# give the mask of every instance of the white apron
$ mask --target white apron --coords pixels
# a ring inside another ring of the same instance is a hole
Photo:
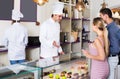
[[[57,22],[56,22],[51,18],[49,19],[43,23],[40,27],[40,37],[39,35],[40,38],[39,39],[41,43],[41,49],[40,56],[46,58],[53,57],[54,56],[58,56],[58,52],[61,52],[62,51],[61,47],[59,48],[53,46],[53,41],[54,41],[58,42],[56,43],[60,45],[60,24]]]

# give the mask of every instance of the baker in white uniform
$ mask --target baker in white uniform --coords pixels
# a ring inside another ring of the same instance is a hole
[[[27,30],[24,26],[19,23],[20,22],[20,18],[24,17],[23,16],[23,15],[20,11],[12,10],[12,24],[5,32],[5,34],[3,39],[3,43],[7,48],[8,46],[8,57],[10,61],[10,64],[14,64],[21,63],[25,61],[25,49],[28,42],[28,35]]]
[[[43,23],[40,27],[40,34],[39,39],[41,43],[41,47],[40,58],[47,58],[54,57],[58,56],[58,53],[63,54],[65,53],[63,52],[61,47],[60,44],[60,26],[59,22],[61,21],[63,13],[64,4],[61,2],[56,2],[53,7],[53,12],[51,18],[50,18]]]

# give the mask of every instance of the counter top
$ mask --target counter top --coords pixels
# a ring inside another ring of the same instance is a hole
[[[0,46],[0,53],[7,52],[8,52],[8,49],[2,46]],[[26,47],[26,49],[31,48],[37,48],[41,46],[30,46],[30,45]]]
[[[5,46],[0,46],[0,53],[3,52],[7,52],[8,51],[7,48],[3,47]]]

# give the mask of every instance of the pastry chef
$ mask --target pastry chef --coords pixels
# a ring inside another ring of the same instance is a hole
[[[64,4],[61,2],[55,2],[53,6],[53,11],[51,17],[43,23],[40,27],[40,34],[39,39],[41,43],[41,47],[40,58],[44,59],[48,59],[49,61],[48,63],[52,63],[52,62],[54,59],[55,58],[59,57],[58,56],[58,53],[63,54],[64,54],[60,45],[60,25],[59,23],[62,19]],[[49,58],[50,58],[53,57],[51,60],[51,62]]]
[[[8,46],[8,57],[10,61],[10,64],[16,64],[20,63],[25,62],[25,55],[26,57],[25,53],[25,49],[28,42],[28,38],[27,29],[21,24],[20,23],[20,18],[23,18],[23,14],[21,12],[14,9],[12,11],[12,25],[10,25],[8,29],[5,31],[5,34],[3,39],[3,43],[7,48]]]

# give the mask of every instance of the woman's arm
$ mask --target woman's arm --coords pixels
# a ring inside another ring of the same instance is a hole
[[[105,59],[105,52],[103,47],[102,44],[99,39],[96,39],[94,42],[94,44],[98,52],[98,54],[96,55],[92,55],[89,51],[83,50],[82,50],[85,56],[91,59],[104,61]]]

